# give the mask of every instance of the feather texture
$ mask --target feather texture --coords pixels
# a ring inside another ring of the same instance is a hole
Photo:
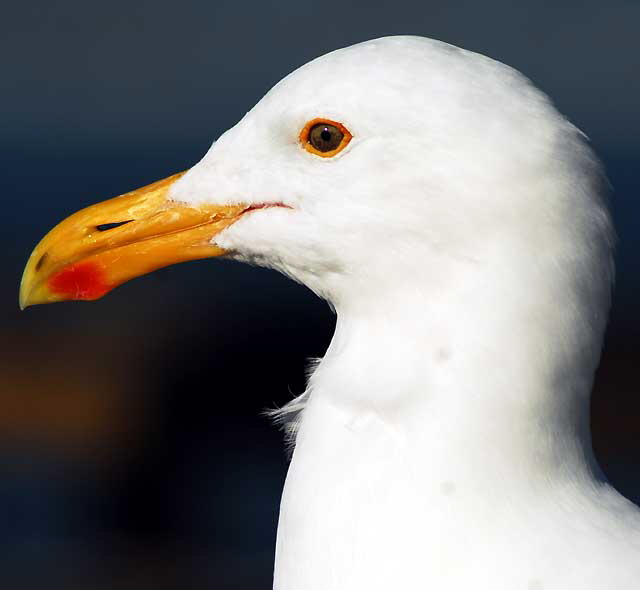
[[[172,198],[191,203],[282,202],[292,209],[269,208],[246,215],[215,238],[237,260],[271,267],[306,285],[335,308],[338,322],[331,345],[310,376],[307,392],[272,414],[285,428],[294,450],[281,505],[274,586],[278,590],[446,589],[451,590],[635,590],[640,579],[640,511],[609,486],[592,455],[589,428],[589,399],[610,305],[614,234],[606,203],[609,188],[602,168],[584,136],[520,73],[491,59],[435,41],[414,37],[393,37],[370,41],[320,57],[280,81],[237,125],[219,138],[202,161],[172,186]],[[354,137],[345,149],[332,158],[320,158],[301,148],[297,136],[307,122],[319,117],[342,123]]]

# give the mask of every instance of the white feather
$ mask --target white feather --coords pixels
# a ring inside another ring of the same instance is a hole
[[[589,431],[589,398],[610,302],[613,232],[605,201],[607,186],[603,170],[581,135],[523,75],[493,60],[434,41],[411,36],[374,40],[325,55],[281,80],[241,121],[214,144],[204,160],[174,185],[173,198],[190,202],[285,202],[292,210],[272,208],[251,213],[222,233],[217,241],[238,259],[275,268],[303,283],[334,306],[338,315],[336,332],[328,352],[311,377],[308,391],[281,412],[282,419],[293,416],[297,440],[283,496],[278,534],[275,579],[276,590],[474,589],[501,590],[631,590],[640,587],[640,512],[607,484],[592,455]],[[346,149],[335,158],[319,158],[301,149],[297,137],[304,124],[317,116],[342,122],[355,137]]]

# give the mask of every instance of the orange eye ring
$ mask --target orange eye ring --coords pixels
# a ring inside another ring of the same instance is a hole
[[[318,156],[325,158],[329,158],[334,156],[343,150],[349,143],[353,136],[343,124],[326,118],[314,118],[305,124],[299,135],[299,141],[306,151]],[[341,137],[328,138],[326,146],[319,146],[317,139],[314,146],[314,140],[318,134],[321,139],[324,135],[332,132],[341,134]],[[336,147],[331,147],[331,140],[337,143]],[[328,146],[331,149],[321,149]]]

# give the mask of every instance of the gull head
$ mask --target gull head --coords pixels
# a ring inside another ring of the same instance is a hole
[[[561,281],[560,273],[581,273],[578,264],[603,263],[601,286],[606,284],[610,233],[608,217],[601,198],[606,185],[599,166],[581,133],[557,112],[546,96],[515,70],[490,59],[439,42],[413,37],[392,37],[367,42],[321,56],[284,78],[234,127],[217,140],[203,159],[171,187],[170,198],[193,205],[208,203],[274,205],[250,213],[216,236],[215,241],[232,257],[275,268],[301,281],[337,306],[368,297],[386,297],[392,288],[442,291],[449,284],[459,284],[460,273],[483,274],[491,286],[515,273],[521,286],[532,287],[530,280]],[[338,146],[327,155],[309,148],[308,126],[328,124],[325,135]]]
[[[607,187],[601,169],[583,134],[558,113],[549,100],[517,71],[491,59],[435,41],[416,37],[385,37],[338,50],[311,61],[280,81],[232,128],[225,132],[191,170],[84,210],[62,222],[36,247],[25,270],[21,291],[22,306],[66,299],[95,299],[126,280],[179,261],[222,255],[277,269],[303,283],[338,308],[385,300],[401,292],[450,301],[473,296],[497,305],[503,300],[531,301],[532,293],[548,302],[564,300],[573,310],[579,298],[606,314],[611,273],[611,231],[608,213],[602,199]]]

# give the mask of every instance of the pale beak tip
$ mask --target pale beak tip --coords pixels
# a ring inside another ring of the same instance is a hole
[[[23,275],[20,284],[18,301],[20,310],[23,311],[34,304],[33,300],[34,290],[32,264],[31,257],[23,271]]]
[[[19,300],[18,302],[20,311],[24,311],[26,308],[30,306],[29,299],[27,294],[25,290],[21,287],[19,295]]]

